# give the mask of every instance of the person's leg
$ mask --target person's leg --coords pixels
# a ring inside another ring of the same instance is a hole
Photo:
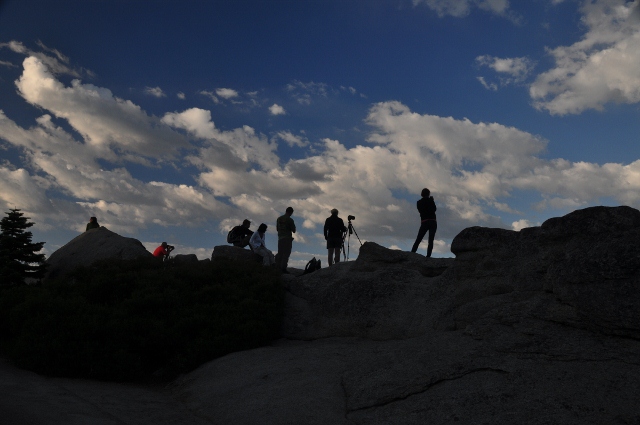
[[[269,257],[273,255],[273,254],[265,248],[261,247],[253,251],[262,257],[262,262],[264,266],[268,266],[272,264],[271,258]]]
[[[335,248],[335,256],[334,263],[338,263],[340,262],[340,258],[341,250],[340,246],[339,246]]]
[[[413,246],[411,250],[414,254],[417,250],[420,243],[424,237],[428,229],[428,225],[429,221],[424,221],[426,222],[422,222],[417,236]]]
[[[429,220],[431,221],[428,221],[429,225],[428,229],[429,231],[428,244],[427,253],[427,257],[431,257],[432,249],[433,251],[434,239],[437,228],[437,221],[433,220]]]
[[[328,266],[330,267],[332,264],[333,257],[333,253],[335,248],[328,248]]]
[[[282,239],[283,243],[283,252],[281,257],[279,266],[281,271],[286,271],[288,265],[288,261],[292,250],[292,246],[293,238],[284,238]],[[279,245],[280,247],[280,242]]]
[[[276,267],[280,270],[282,269],[281,266],[283,254],[284,250],[285,250],[284,245],[284,239],[278,239],[278,250],[276,255],[275,256],[275,261]]]

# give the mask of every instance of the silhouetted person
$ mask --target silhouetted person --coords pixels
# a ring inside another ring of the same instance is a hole
[[[228,242],[236,246],[243,248],[249,245],[250,239],[254,232],[249,229],[251,222],[247,219],[245,219],[242,224],[234,227],[229,234]]]
[[[324,227],[324,235],[326,242],[326,246],[328,250],[328,263],[330,267],[334,263],[340,262],[340,258],[341,248],[343,244],[343,236],[347,230],[342,219],[338,217],[338,210],[334,208],[331,211],[331,216],[326,219]]]
[[[163,243],[155,249],[153,253],[153,256],[157,258],[165,259],[169,257],[170,253],[170,252],[174,250],[174,246],[169,245],[165,242],[161,242]]]
[[[431,257],[435,235],[437,228],[437,224],[435,211],[437,209],[433,198],[430,194],[429,189],[424,188],[421,193],[422,198],[417,201],[417,208],[420,214],[421,224],[417,237],[413,246],[411,252],[416,252],[420,243],[423,239],[426,233],[429,232],[427,253],[426,257]]]
[[[266,248],[266,244],[265,240],[267,227],[267,224],[261,223],[256,232],[254,232],[250,239],[250,244],[253,252],[259,255],[263,258],[263,266],[270,266],[275,264],[275,260],[274,256],[272,252]]]
[[[276,264],[278,268],[283,273],[289,273],[287,270],[288,262],[292,249],[293,238],[292,234],[296,232],[296,226],[291,216],[294,211],[292,207],[287,207],[285,214],[279,217],[276,222],[276,227],[278,235],[278,252],[276,256]]]
[[[89,229],[99,228],[100,226],[97,221],[97,218],[95,217],[90,217],[90,219],[86,226],[86,231],[91,230]]]

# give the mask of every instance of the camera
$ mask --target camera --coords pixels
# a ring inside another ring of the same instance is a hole
[[[351,215],[348,215],[348,221],[355,220],[355,216]]]

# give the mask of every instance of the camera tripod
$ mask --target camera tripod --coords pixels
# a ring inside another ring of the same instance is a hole
[[[349,252],[350,238],[351,234],[355,234],[356,237],[360,243],[362,247],[362,243],[354,227],[351,222],[353,216],[349,216],[348,219],[348,228],[347,232],[344,233],[342,243],[343,257],[347,262],[349,258]],[[345,245],[344,247],[345,238],[347,241],[347,249],[345,252]]]

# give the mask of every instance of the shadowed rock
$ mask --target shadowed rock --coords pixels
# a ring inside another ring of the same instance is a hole
[[[141,256],[151,257],[152,255],[137,239],[120,236],[104,227],[100,227],[82,233],[54,252],[46,261],[49,265],[48,278],[53,278],[71,271],[80,266],[88,266],[99,260],[110,259],[121,259],[125,260],[137,258]]]
[[[190,414],[210,423],[254,424],[455,424],[640,424],[637,395],[640,390],[640,211],[626,207],[593,207],[545,221],[541,226],[515,231],[474,227],[463,230],[451,243],[456,259],[435,259],[365,243],[356,262],[341,263],[300,277],[283,276],[287,301],[281,339],[267,347],[230,354],[206,364],[177,380],[166,390],[189,409]],[[211,257],[255,260],[249,250],[227,246],[216,247]],[[96,406],[127,405],[124,398],[117,403],[94,402]],[[130,413],[116,416],[122,422],[135,422]]]
[[[250,250],[230,245],[224,245],[220,246],[215,246],[210,260],[214,260],[216,258],[224,258],[236,261],[258,262],[262,262],[262,257],[254,253]]]
[[[249,423],[256,418],[268,419],[271,424],[446,424],[450,423],[533,424],[561,423],[570,424],[640,423],[636,400],[640,379],[640,212],[627,207],[594,207],[549,220],[537,227],[514,231],[476,227],[463,230],[451,243],[456,259],[432,259],[365,243],[356,262],[339,264],[304,276],[285,280],[287,295],[282,335],[287,338],[265,348],[232,354],[208,364],[177,381],[175,391],[195,413],[225,423]]]

